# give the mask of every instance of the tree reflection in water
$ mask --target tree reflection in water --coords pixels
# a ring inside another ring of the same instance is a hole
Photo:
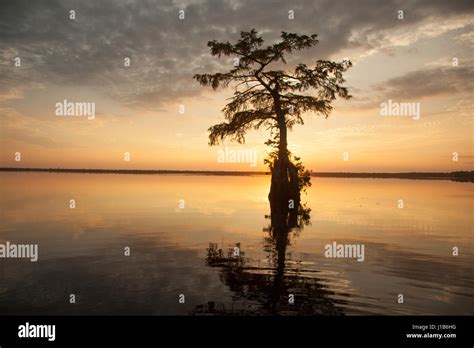
[[[265,217],[270,220],[269,226],[263,230],[269,235],[265,238],[265,250],[269,255],[269,266],[250,266],[239,244],[235,245],[240,249],[239,255],[234,247],[226,253],[215,244],[210,243],[206,260],[206,264],[211,267],[218,267],[221,281],[233,292],[233,301],[231,305],[212,301],[196,307],[193,314],[236,315],[344,315],[341,305],[346,301],[333,299],[334,292],[330,291],[318,276],[318,271],[298,266],[294,266],[287,249],[302,231],[304,227],[310,223],[310,209],[300,205],[295,209],[290,209],[284,206],[270,202],[271,215]]]

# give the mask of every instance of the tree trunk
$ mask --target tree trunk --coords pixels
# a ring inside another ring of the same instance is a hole
[[[283,213],[293,209],[297,210],[300,203],[300,193],[298,179],[298,173],[297,169],[288,157],[287,140],[287,129],[285,119],[285,115],[280,107],[278,98],[275,103],[279,127],[279,136],[278,157],[273,165],[272,172],[271,186],[269,196],[270,203],[276,211]]]

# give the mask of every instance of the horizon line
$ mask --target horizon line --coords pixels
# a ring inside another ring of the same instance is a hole
[[[125,169],[77,168],[55,168],[33,167],[0,167],[0,172],[34,172],[79,173],[102,174],[184,174],[207,175],[227,175],[231,176],[260,175],[271,175],[270,171],[226,171],[204,170],[149,169]],[[310,171],[310,175],[314,177],[338,177],[373,178],[390,178],[423,179],[442,179],[474,182],[474,170],[467,171],[439,172],[360,172],[316,172]]]

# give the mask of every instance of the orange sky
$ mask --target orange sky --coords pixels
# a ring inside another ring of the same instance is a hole
[[[250,131],[245,145],[229,143],[216,147],[208,147],[208,128],[224,120],[221,111],[233,88],[217,92],[202,87],[191,77],[196,73],[224,71],[231,68],[232,60],[211,57],[205,42],[214,39],[236,41],[239,31],[255,27],[269,43],[278,37],[280,30],[319,34],[320,42],[316,48],[294,56],[287,64],[292,68],[295,62],[304,62],[310,65],[317,59],[341,60],[347,56],[355,64],[347,73],[347,85],[353,97],[350,101],[337,101],[333,112],[328,119],[309,114],[305,118],[305,125],[296,127],[289,135],[289,149],[301,157],[306,167],[315,171],[389,172],[406,171],[449,171],[473,169],[473,144],[472,140],[474,16],[472,6],[460,10],[454,5],[434,5],[430,12],[406,3],[406,20],[397,19],[397,5],[374,9],[364,2],[357,8],[340,11],[336,5],[327,9],[326,25],[314,25],[312,20],[322,4],[318,2],[282,2],[283,8],[295,8],[296,20],[290,21],[286,16],[286,10],[252,11],[250,3],[243,7],[221,4],[215,9],[205,2],[168,3],[153,9],[146,9],[144,4],[127,5],[112,1],[106,9],[99,4],[73,2],[79,15],[75,21],[67,19],[68,7],[44,9],[9,8],[1,10],[6,29],[0,35],[1,74],[0,101],[0,166],[19,167],[110,168],[216,170],[264,170],[265,142],[270,135],[264,131]],[[408,117],[381,117],[379,104],[391,101],[420,103],[421,114],[418,120]],[[64,101],[95,102],[96,117],[60,117],[55,114],[55,104]],[[256,167],[246,163],[218,163],[218,150],[244,150],[256,154]],[[184,5],[187,18],[180,22],[174,15]],[[131,67],[123,67],[123,57],[131,57]],[[21,66],[15,66],[15,57],[21,57]],[[453,161],[453,152],[459,153],[459,161]],[[130,153],[130,162],[124,159],[124,153]],[[179,113],[179,105],[184,105],[184,113]],[[19,151],[22,161],[14,160]],[[459,64],[453,66],[454,56]],[[347,151],[348,161],[342,157]]]

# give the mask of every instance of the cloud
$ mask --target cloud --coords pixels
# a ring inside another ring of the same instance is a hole
[[[464,33],[454,38],[454,39],[462,44],[464,44],[468,45],[471,49],[474,48],[474,30]]]
[[[15,88],[27,88],[32,84],[48,84],[93,87],[131,107],[148,107],[199,95],[204,90],[191,79],[194,73],[223,70],[231,63],[211,58],[206,43],[211,39],[235,41],[239,31],[255,28],[265,33],[265,39],[272,40],[277,38],[281,30],[303,33],[319,33],[321,43],[316,49],[302,53],[298,59],[311,60],[330,57],[344,49],[376,50],[388,46],[414,42],[418,34],[410,29],[424,22],[424,28],[436,26],[434,19],[471,16],[474,10],[471,1],[412,1],[408,2],[392,1],[306,1],[267,0],[259,1],[222,1],[218,0],[176,1],[36,1],[11,0],[2,2],[0,10],[0,52],[2,58],[0,84]],[[11,62],[15,55],[22,57],[22,68],[13,68]],[[435,36],[464,24],[460,24],[429,32]],[[392,30],[408,30],[404,37],[390,36]],[[405,18],[403,23],[396,19],[397,9],[405,10]],[[178,20],[179,9],[185,9],[185,20]],[[124,67],[122,60],[130,56],[131,67]],[[69,20],[69,10],[76,10],[76,20]],[[289,9],[295,10],[295,20],[288,20]]]
[[[375,91],[383,95],[387,98],[394,99],[412,100],[435,96],[443,94],[472,94],[474,77],[474,65],[469,66],[447,67],[436,67],[410,72],[402,76],[390,79],[379,84],[375,87]]]
[[[338,106],[339,109],[358,110],[368,110],[380,107],[380,103],[389,99],[396,101],[419,101],[425,98],[432,98],[441,96],[454,97],[457,101],[453,108],[445,111],[451,111],[455,110],[461,116],[470,115],[472,92],[474,88],[474,61],[462,61],[459,66],[453,68],[451,58],[447,58],[443,60],[438,60],[426,65],[426,67],[419,70],[411,71],[399,76],[382,81],[366,89],[351,88],[353,97],[349,105],[342,104]]]
[[[9,108],[0,107],[0,112],[2,119],[2,127],[0,127],[0,142],[4,147],[8,144],[17,143],[36,145],[46,148],[55,148],[67,146],[71,146],[73,144],[58,141],[57,139],[53,139],[43,128],[43,124],[39,121],[31,117],[24,116],[13,109]]]

